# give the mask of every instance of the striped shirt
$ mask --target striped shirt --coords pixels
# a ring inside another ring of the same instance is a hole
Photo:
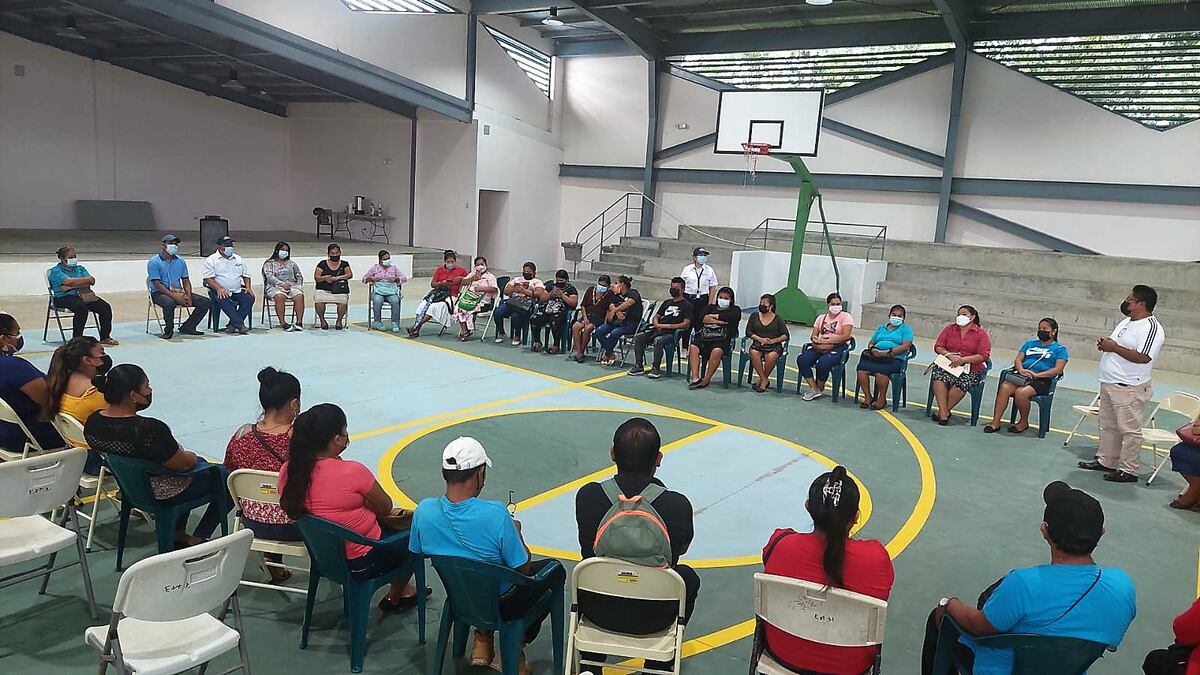
[[[1133,385],[1140,385],[1150,381],[1153,364],[1165,342],[1165,331],[1155,316],[1149,316],[1143,319],[1136,320],[1126,317],[1115,328],[1110,337],[1121,346],[1150,357],[1150,361],[1143,363],[1136,363],[1125,358],[1114,352],[1103,352],[1099,362],[1098,378],[1101,383]]]

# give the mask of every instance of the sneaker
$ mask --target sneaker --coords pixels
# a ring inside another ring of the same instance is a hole
[[[814,389],[810,389],[802,395],[802,400],[807,401],[811,401],[816,399],[822,396],[824,393]]]
[[[645,376],[649,379],[660,379],[663,375],[660,369],[653,369]]]
[[[174,337],[174,333],[169,331],[167,331],[162,333],[160,337],[165,340],[170,340]]]
[[[382,331],[385,330],[385,324],[381,322],[371,322],[370,326],[372,330],[378,330]]]
[[[520,346],[522,345],[522,341],[518,339],[514,339],[510,342],[512,346]]]
[[[1137,475],[1128,473],[1120,470],[1109,473],[1103,477],[1105,481],[1120,483],[1136,483],[1139,479]]]
[[[195,336],[203,336],[204,332],[198,330],[192,329],[182,329],[179,331],[182,335]]]
[[[287,323],[282,323],[279,327],[282,331],[287,332],[291,332],[292,330],[292,325]]]
[[[300,323],[296,323],[291,326],[291,331],[294,332],[302,332],[303,330],[302,326]]]
[[[494,340],[494,343],[499,344],[503,343],[506,339],[505,335],[501,333],[502,334],[497,334]]]
[[[401,328],[399,324],[397,323],[392,323],[391,326],[391,331],[395,333],[399,333],[401,332]]]
[[[627,373],[632,376],[642,376],[645,372],[644,366],[633,365]]]

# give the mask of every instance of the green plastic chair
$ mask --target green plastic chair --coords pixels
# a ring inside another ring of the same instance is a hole
[[[497,290],[496,297],[491,310],[487,312],[487,322],[481,332],[480,337],[481,342],[486,341],[487,335],[487,331],[492,327],[494,320],[494,312],[505,299],[504,291],[508,284],[512,280],[511,276],[506,275],[497,277]]]
[[[782,394],[790,340],[782,342],[782,352],[779,357],[775,366],[776,372],[776,392]],[[749,349],[749,338],[744,336],[741,340],[741,352],[738,370],[737,386],[740,388],[745,378],[746,370],[750,360]]]
[[[971,426],[976,426],[978,421],[981,403],[987,380],[987,375],[992,366],[992,362],[989,357],[984,365],[983,377],[978,385],[969,392],[971,403],[971,409],[970,422]],[[929,418],[932,414],[934,401],[933,380],[934,379],[930,378],[925,416]]]
[[[974,642],[980,646],[999,649],[1010,649],[1013,653],[1013,675],[1081,675],[1108,650],[1116,649],[1102,643],[1076,638],[1027,634],[1000,634],[973,638]],[[971,675],[972,669],[956,658],[954,648],[963,630],[947,615],[943,619],[935,654],[933,675]]]
[[[1052,402],[1057,383],[1062,378],[1062,374],[1050,380],[1050,387],[1047,395],[1036,395],[1031,398],[1031,406],[1035,403],[1038,407],[1039,415],[1038,438],[1044,438],[1050,427]],[[1018,418],[1015,399],[1011,404],[1010,425],[1015,425]],[[1007,373],[1012,372],[1012,369],[1004,369],[999,376],[999,381],[1003,382]]]
[[[851,337],[839,363],[834,365],[830,374],[831,383],[830,390],[832,403],[837,403],[839,398],[846,395],[845,373],[850,354],[856,351],[856,343],[855,338]],[[803,377],[798,375],[796,393],[800,395],[804,381]],[[811,347],[811,341],[802,347],[802,353]],[[796,361],[799,362],[799,354]]]
[[[356,674],[362,671],[366,648],[366,636],[372,597],[377,590],[403,576],[414,574],[414,584],[418,590],[418,642],[423,645],[426,641],[425,620],[426,615],[425,570],[421,556],[410,554],[406,563],[380,576],[368,579],[356,579],[350,572],[344,546],[347,541],[368,546],[393,546],[402,543],[407,551],[408,531],[399,532],[379,540],[364,537],[342,526],[315,516],[307,515],[295,521],[311,559],[306,606],[301,632],[300,649],[307,648],[313,610],[320,579],[323,577],[343,587],[343,616],[348,620],[350,633],[350,670]]]
[[[914,344],[907,352],[907,356],[898,372],[889,376],[892,395],[892,413],[898,412],[901,405],[907,407],[907,384],[906,373],[909,362],[917,356],[917,350]],[[861,390],[856,377],[855,384],[854,401],[858,400]],[[872,384],[872,394],[874,395],[875,388]]]
[[[535,617],[548,608],[552,625],[554,673],[564,673],[565,616],[564,607],[566,573],[561,564],[556,561],[545,567],[535,576],[527,577],[505,567],[463,558],[446,556],[429,556],[448,594],[444,604],[434,656],[436,662],[430,672],[441,675],[447,646],[453,630],[453,655],[460,658],[465,655],[469,630],[473,625],[476,629],[498,631],[497,645],[502,656],[502,675],[518,675],[519,660],[509,656],[520,654],[524,633]],[[500,586],[506,583],[518,585],[543,584],[550,581],[550,587],[525,616],[506,621],[501,618],[499,608]]]
[[[207,464],[198,467],[189,472],[177,472],[155,463],[108,453],[102,457],[118,484],[121,493],[116,564],[116,570],[121,572],[128,528],[133,508],[138,509],[153,516],[155,525],[158,554],[174,550],[175,523],[180,516],[188,514],[194,509],[207,506],[215,501],[229,499],[219,465]],[[211,488],[209,494],[181,504],[166,505],[155,498],[150,483],[150,476],[190,477],[194,480],[211,480]],[[221,518],[220,525],[222,536],[229,534],[228,518]],[[226,508],[223,514],[232,509]]]

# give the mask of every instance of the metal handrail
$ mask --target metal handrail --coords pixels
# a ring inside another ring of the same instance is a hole
[[[844,232],[838,232],[832,233],[864,238],[870,238],[865,256],[866,261],[872,260],[872,252],[878,247],[878,259],[882,259],[886,245],[887,226],[844,222],[829,222],[827,225],[853,229],[870,230],[864,233]],[[790,235],[794,230],[795,220],[782,218],[765,218],[744,238],[743,245],[746,249],[757,248],[766,249],[773,224],[779,224],[775,227]],[[820,220],[809,220],[810,225],[821,225]],[[756,246],[751,242],[756,239],[761,240],[761,247]]]
[[[603,248],[614,235],[618,237],[628,236],[629,226],[637,223],[640,227],[643,196],[639,193],[630,192],[623,195],[611,204],[576,233],[574,244],[581,248],[580,259],[573,262],[573,273],[577,273],[580,262],[595,262],[594,255]],[[631,212],[636,212],[636,217],[631,217]],[[581,250],[590,245],[586,251]]]

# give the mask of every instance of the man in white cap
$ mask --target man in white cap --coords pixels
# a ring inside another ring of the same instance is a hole
[[[525,615],[548,589],[565,582],[565,571],[557,560],[533,560],[520,532],[520,523],[512,517],[501,502],[478,499],[486,481],[487,468],[493,465],[482,445],[474,438],[458,437],[445,446],[442,457],[442,473],[447,485],[445,496],[423,499],[414,512],[409,542],[410,550],[415,554],[459,557],[507,567],[523,575],[539,577],[540,581],[532,584],[502,585],[499,603],[501,617],[506,619]],[[491,632],[476,630],[471,662],[472,666],[488,666],[500,671],[501,660]],[[524,637],[525,645],[536,638],[548,609],[531,624]],[[518,673],[527,675],[531,672],[522,651]]]

